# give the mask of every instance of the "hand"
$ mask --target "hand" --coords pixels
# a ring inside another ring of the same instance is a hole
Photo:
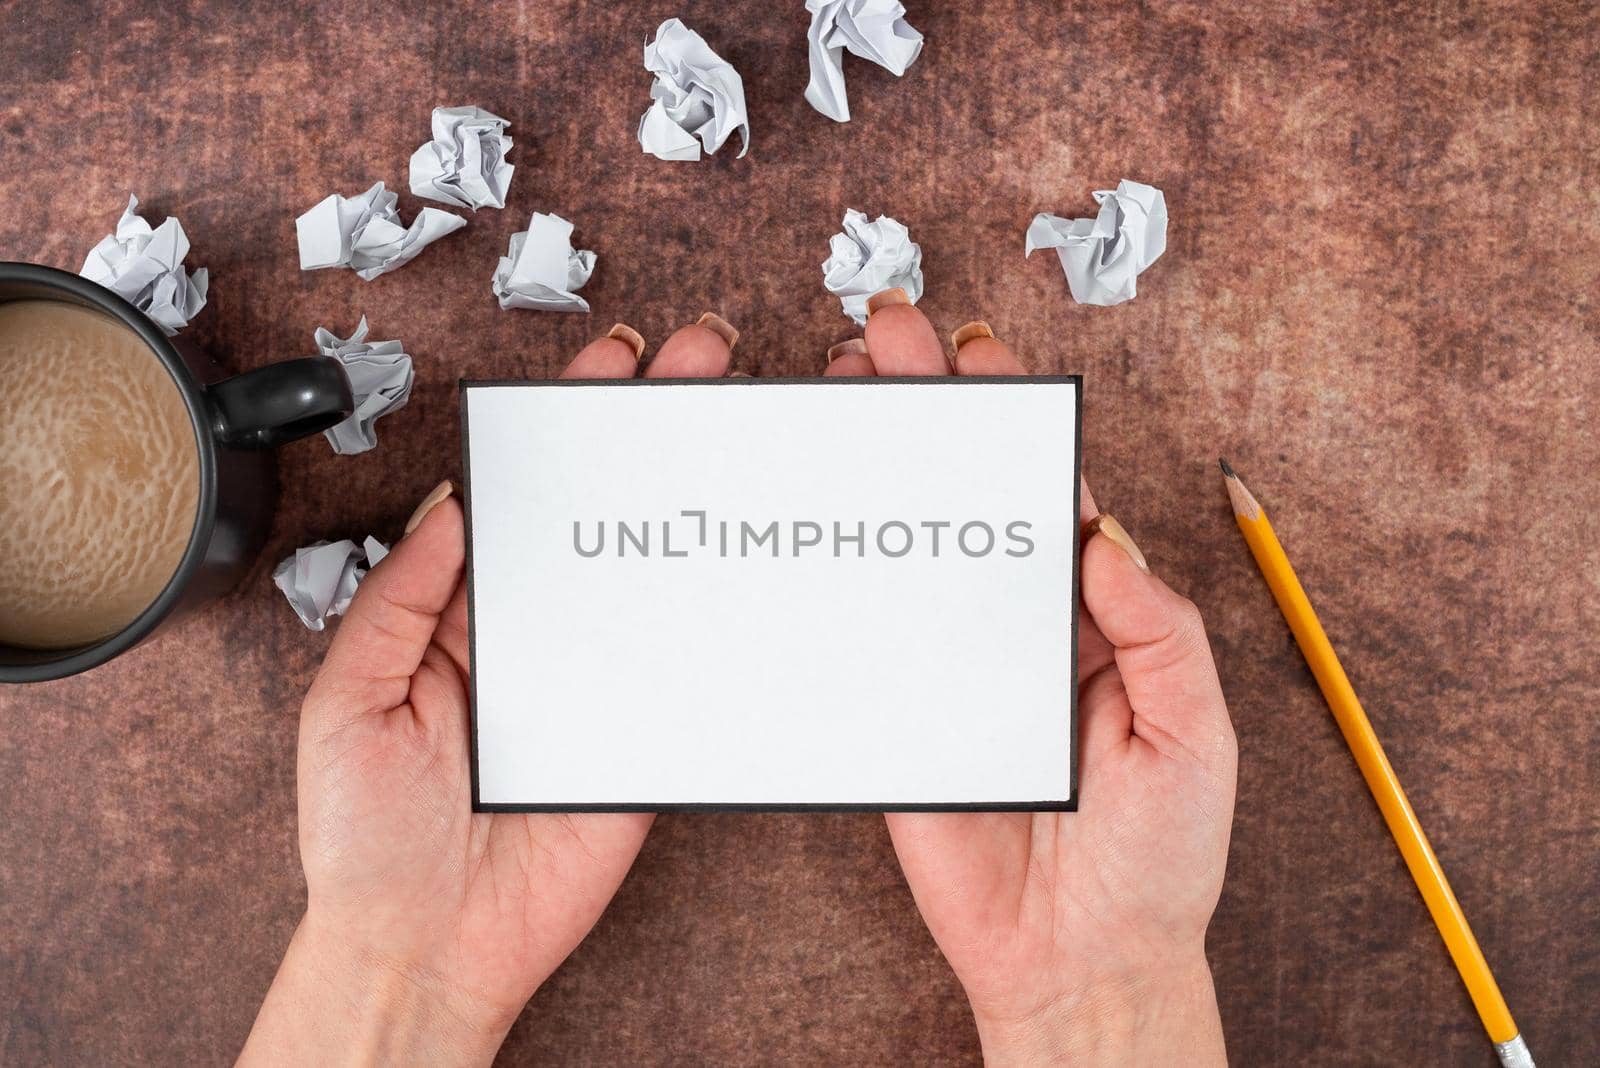
[[[313,1064],[344,1058],[430,1064],[488,1063],[525,1003],[596,922],[634,859],[654,817],[634,814],[548,815],[471,813],[467,712],[468,653],[462,513],[446,482],[423,503],[394,551],[365,578],[303,704],[298,755],[299,846],[308,886],[308,906],[241,1057],[242,1062]],[[648,367],[647,376],[708,377],[726,373],[736,332],[714,317],[674,333]],[[563,378],[633,378],[644,343],[630,328],[619,327],[578,353]]]
[[[1077,813],[889,814],[888,827],[919,909],[969,996],[988,1063],[1225,1064],[1222,1034],[1204,948],[1204,934],[1221,889],[1234,801],[1236,746],[1201,620],[1193,606],[1143,569],[1144,557],[1114,519],[1085,541],[1081,564],[1082,607],[1079,620],[1080,807]],[[880,294],[861,338],[834,348],[828,374],[946,374],[952,369],[928,320],[911,305]],[[1022,374],[1011,350],[974,324],[956,331],[955,374]],[[1098,513],[1086,486],[1082,494],[1085,521]]]

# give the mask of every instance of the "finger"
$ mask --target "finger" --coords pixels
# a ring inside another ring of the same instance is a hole
[[[460,751],[464,756],[469,736],[467,707],[470,657],[467,623],[467,583],[461,582],[440,616],[431,641],[411,681],[409,695],[413,716],[424,729],[432,729],[440,744],[451,752]]]
[[[1009,346],[996,339],[988,323],[976,319],[952,331],[951,340],[955,354],[954,363],[956,373],[962,375],[1023,375],[1026,371]]]
[[[1080,738],[1087,756],[1084,764],[1092,766],[1097,755],[1115,747],[1126,745],[1131,737],[1132,713],[1116,667],[1115,649],[1102,633],[1080,598],[1078,606],[1078,672],[1080,723]],[[1099,513],[1087,480],[1080,475],[1080,522],[1086,522]]]
[[[1233,735],[1203,623],[1196,607],[1146,570],[1142,553],[1124,529],[1111,517],[1103,515],[1083,551],[1081,584],[1085,604],[1096,626],[1115,649],[1116,666],[1131,705],[1133,732],[1166,755],[1184,753],[1212,766],[1219,757],[1233,750]]]
[[[1078,607],[1078,680],[1081,686],[1087,679],[1115,663],[1115,649],[1101,632],[1086,608],[1081,603]]]
[[[1114,662],[1114,649],[1098,628],[1082,603],[1081,598],[1078,607],[1078,677],[1080,685],[1087,679]],[[1080,523],[1085,523],[1099,514],[1094,497],[1086,480],[1080,475]]]
[[[306,701],[306,714],[346,719],[401,706],[407,700],[411,679],[431,641],[440,617],[461,584],[464,564],[464,524],[461,508],[450,495],[452,485],[445,481],[423,502],[416,525],[363,581],[331,645]]]
[[[463,675],[468,675],[470,668],[470,657],[468,636],[467,589],[464,581],[458,587],[453,597],[441,615],[433,639],[434,644],[440,647],[449,657],[458,671]]]
[[[625,324],[616,323],[604,337],[597,339],[581,350],[559,377],[567,379],[633,378],[645,343],[641,335]]]
[[[904,289],[894,288],[875,295],[867,301],[868,320],[865,326],[865,339],[877,374],[885,376],[948,375],[951,369],[942,345],[925,315],[913,306]]]
[[[645,369],[644,376],[648,378],[673,377],[721,377],[727,372],[739,333],[732,325],[713,313],[707,311],[695,324],[678,329],[663,345]]]
[[[1094,765],[1105,751],[1127,747],[1133,732],[1133,714],[1120,673],[1110,656],[1099,670],[1082,677],[1079,690],[1080,739],[1084,754],[1081,764],[1086,768]]]
[[[865,339],[852,337],[829,348],[827,355],[828,362],[824,375],[834,377],[873,377],[876,373]]]

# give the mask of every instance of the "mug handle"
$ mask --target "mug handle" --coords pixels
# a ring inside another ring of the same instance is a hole
[[[277,362],[206,386],[211,406],[214,435],[220,443],[237,448],[261,449],[272,448],[325,430],[348,418],[354,410],[354,401],[347,373],[340,361],[323,355]]]

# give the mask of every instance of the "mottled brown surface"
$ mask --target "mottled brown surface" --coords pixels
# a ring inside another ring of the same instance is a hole
[[[911,4],[929,46],[904,80],[851,60],[853,123],[835,126],[804,104],[806,18],[797,0],[733,18],[718,4],[433,4],[49,5],[0,3],[0,255],[74,268],[136,190],[154,217],[178,213],[212,279],[212,302],[189,332],[232,371],[309,351],[315,326],[347,330],[362,313],[418,357],[418,390],[368,455],[337,457],[318,439],[283,452],[284,493],[271,544],[245,586],[217,606],[89,677],[0,693],[0,1063],[225,1062],[240,1045],[303,904],[292,788],[297,703],[328,639],[302,629],[268,580],[274,560],[318,537],[396,535],[415,501],[458,466],[456,378],[543,376],[619,317],[655,340],[712,307],[740,326],[739,365],[757,374],[812,374],[848,326],[820,285],[818,264],[846,206],[896,215],[925,249],[928,313],[943,330],[981,312],[1037,371],[1085,373],[1087,473],[1160,570],[1206,610],[1242,748],[1231,870],[1209,943],[1233,1060],[1240,1064],[1492,1064],[1467,998],[1226,510],[1213,459],[1226,452],[1264,497],[1348,664],[1541,1064],[1600,1064],[1600,725],[1600,521],[1597,358],[1600,353],[1600,21],[1584,4],[1315,4]],[[506,1044],[505,1063],[972,1061],[976,1040],[960,993],[914,910],[876,816],[664,817],[602,924],[537,998]],[[479,103],[512,119],[518,169],[509,201],[380,281],[297,269],[292,218],[327,193],[398,185],[435,104]],[[632,133],[648,96],[638,48],[660,18],[680,13],[744,72],[755,137],[749,157],[669,165],[640,155]],[[1023,228],[1037,209],[1074,216],[1123,175],[1163,187],[1174,219],[1169,250],[1123,308],[1076,307],[1052,257],[1021,258]],[[498,311],[487,286],[496,258],[533,209],[560,211],[600,256],[588,317]]]

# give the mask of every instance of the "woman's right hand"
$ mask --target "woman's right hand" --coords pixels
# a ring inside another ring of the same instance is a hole
[[[1204,946],[1205,930],[1220,894],[1233,810],[1237,749],[1202,622],[1195,607],[1150,572],[1142,553],[1116,520],[1101,515],[1084,485],[1079,633],[1080,807],[1076,813],[891,813],[887,818],[895,847],[923,917],[967,992],[989,1064],[1225,1064],[1223,1037]],[[873,298],[864,337],[833,347],[829,375],[1022,375],[1022,364],[983,322],[955,330],[953,366],[929,321],[896,289]]]

